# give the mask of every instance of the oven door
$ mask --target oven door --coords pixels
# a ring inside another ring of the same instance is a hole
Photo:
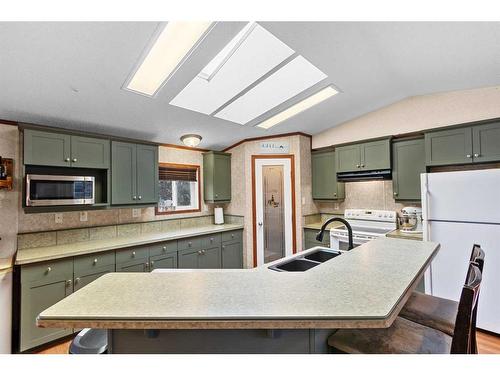
[[[334,249],[335,250],[348,250],[349,241],[348,240],[348,236],[346,235],[335,234],[331,233],[330,238],[330,248]],[[362,238],[354,236],[353,238],[353,242],[354,248],[355,248],[373,239],[374,238],[364,237]]]
[[[78,176],[33,175],[28,174],[26,177],[26,206],[45,206],[68,205],[72,205],[95,204],[94,192],[95,186],[95,181],[94,177]]]

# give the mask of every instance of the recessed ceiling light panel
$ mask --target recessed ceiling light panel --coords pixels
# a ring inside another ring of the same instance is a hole
[[[125,89],[149,96],[154,96],[162,86],[171,76],[199,43],[210,29],[213,23],[211,22],[197,22],[169,21],[160,33],[155,41],[134,73],[124,86]]]

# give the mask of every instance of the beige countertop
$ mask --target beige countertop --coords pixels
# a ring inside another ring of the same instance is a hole
[[[176,270],[157,273],[113,273],[105,275],[42,312],[38,319],[38,325],[45,327],[72,327],[142,329],[202,329],[223,328],[227,329],[248,328],[311,328],[386,327],[390,326],[439,248],[437,243],[401,240],[383,237],[369,242],[305,272],[275,272],[267,267],[284,259],[254,269],[232,270]],[[299,255],[307,254],[317,248],[312,248]]]
[[[402,231],[398,229],[397,229],[385,235],[388,237],[392,238],[409,239],[414,240],[423,241],[423,233],[414,233]]]
[[[239,224],[225,224],[217,225],[213,224],[209,225],[182,229],[171,232],[167,232],[144,234],[132,237],[118,237],[107,239],[70,243],[72,244],[48,246],[28,249],[18,250],[15,264],[20,265],[61,258],[70,257],[118,249],[128,247],[137,246],[201,235],[209,234],[234,230],[243,229],[243,225]]]

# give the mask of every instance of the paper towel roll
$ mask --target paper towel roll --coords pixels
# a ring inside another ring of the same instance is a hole
[[[215,224],[224,224],[223,208],[221,207],[216,207],[214,210]]]

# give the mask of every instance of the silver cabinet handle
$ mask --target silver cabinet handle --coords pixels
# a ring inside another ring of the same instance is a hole
[[[136,256],[136,252],[134,250],[132,253],[132,257],[135,257]]]
[[[72,161],[73,162],[77,162],[77,158],[73,158]]]
[[[476,158],[480,156],[480,154],[476,153],[475,152],[474,157],[476,157]]]
[[[98,260],[96,257],[93,261],[93,265],[96,265],[98,261]]]
[[[196,252],[199,253],[197,254],[201,255],[201,250],[200,250]]]
[[[142,196],[140,194],[138,197],[139,200],[142,200]]]
[[[360,167],[363,168],[366,166],[363,164],[361,164]]]
[[[168,249],[167,248],[166,246],[163,246],[162,249],[164,252]]]
[[[52,271],[52,270],[50,266],[48,268],[47,266],[46,273],[48,273]]]
[[[79,283],[81,279],[80,278],[76,278],[75,280],[75,284],[78,284]]]
[[[65,161],[66,162],[70,162],[70,158],[65,158],[64,162]]]
[[[213,242],[214,240],[213,236],[211,239],[210,237],[210,241]]]
[[[467,158],[471,158],[471,154],[467,154],[466,156]]]
[[[154,261],[152,261],[150,262],[151,268],[154,264]]]
[[[337,196],[337,193],[332,194],[335,196]]]
[[[67,280],[66,283],[67,286],[71,286],[72,284],[72,280]]]
[[[202,254],[204,255],[205,254],[205,250],[202,250]]]
[[[133,196],[133,198],[132,196],[133,200],[137,200],[137,196]]]
[[[231,234],[231,238],[234,238],[236,236],[233,234]]]
[[[396,192],[394,192],[394,196],[397,196],[399,194]]]
[[[192,246],[192,242],[188,242],[188,246],[191,247]]]
[[[359,168],[362,166],[359,164],[357,164],[356,167]]]
[[[225,245],[222,245],[222,249],[225,249]]]

